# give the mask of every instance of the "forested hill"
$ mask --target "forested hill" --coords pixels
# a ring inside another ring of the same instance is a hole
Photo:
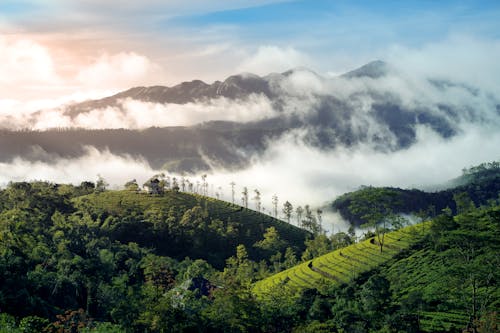
[[[199,195],[171,190],[155,195],[136,190],[110,191],[85,181],[79,186],[54,184],[45,182],[10,183],[7,188],[0,190],[0,332],[41,332],[47,329],[51,332],[84,332],[76,327],[89,327],[94,332],[158,332],[179,331],[172,328],[175,322],[182,326],[190,327],[203,324],[187,318],[182,307],[183,297],[192,298],[194,307],[197,298],[208,295],[210,290],[226,283],[223,276],[232,276],[231,269],[241,266],[240,261],[255,263],[249,269],[263,277],[274,272],[273,262],[281,262],[283,253],[295,263],[295,256],[304,250],[308,232],[255,211]],[[171,311],[179,313],[165,320],[175,320],[158,329],[154,313],[161,296],[168,292],[180,295]],[[193,309],[192,315],[200,316],[200,309]],[[108,322],[119,323],[119,327]],[[276,258],[269,257],[278,254]]]
[[[500,162],[491,162],[468,168],[463,169],[463,175],[448,182],[449,188],[439,191],[431,192],[427,192],[415,189],[405,189],[390,187],[364,187],[356,191],[344,194],[336,199],[332,204],[332,208],[340,213],[343,218],[358,226],[363,223],[361,216],[354,208],[357,203],[369,202],[373,198],[384,201],[387,210],[393,213],[413,214],[418,215],[423,218],[434,216],[446,208],[450,208],[453,213],[457,213],[457,208],[456,199],[465,193],[470,197],[476,206],[488,204],[489,201],[498,199],[500,192]]]
[[[80,186],[60,185],[43,182],[12,183],[0,192],[0,333],[47,333],[223,332],[458,332],[465,328],[496,329],[494,310],[498,308],[499,210],[498,201],[491,201],[490,206],[478,208],[464,195],[458,198],[461,214],[456,217],[448,210],[429,223],[411,228],[424,238],[416,238],[404,229],[388,233],[382,249],[371,235],[358,242],[355,233],[340,233],[329,236],[320,231],[313,235],[271,217],[237,206],[201,196],[172,190],[156,195],[136,191],[132,185],[123,191],[106,191],[101,185],[84,182]],[[310,288],[290,289],[279,283],[271,296],[261,300],[254,292],[254,283],[298,265],[301,261],[331,275],[332,283],[321,283]],[[349,261],[357,270],[346,269]]]
[[[204,259],[212,265],[219,268],[223,267],[226,259],[233,255],[237,245],[242,244],[246,246],[252,259],[259,260],[263,257],[253,245],[262,238],[267,228],[274,227],[284,240],[281,251],[290,245],[298,254],[304,250],[304,241],[309,233],[288,223],[275,219],[270,216],[243,207],[200,195],[176,191],[167,191],[161,195],[150,195],[145,192],[125,191],[107,191],[79,197],[71,201],[78,213],[89,217],[99,225],[100,231],[111,239],[124,244],[134,242],[143,247],[152,249],[156,254],[181,259],[186,257]]]

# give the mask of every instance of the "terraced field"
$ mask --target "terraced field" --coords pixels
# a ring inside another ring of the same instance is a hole
[[[305,288],[318,288],[324,283],[340,285],[347,282],[363,273],[373,269],[389,260],[401,251],[407,248],[421,237],[425,229],[426,223],[414,226],[410,226],[386,234],[383,251],[380,253],[380,247],[373,238],[352,245],[313,259],[257,282],[254,287],[254,292],[260,296],[270,292],[276,288],[281,288],[287,286],[300,289]]]
[[[420,330],[423,332],[448,332],[459,331],[466,326],[469,320],[469,316],[467,314],[455,312],[420,312]]]

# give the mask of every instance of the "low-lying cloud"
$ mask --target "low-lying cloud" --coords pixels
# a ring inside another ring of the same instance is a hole
[[[216,191],[223,200],[232,201],[230,182],[236,182],[236,203],[241,203],[241,192],[244,185],[249,191],[249,208],[255,208],[254,190],[258,189],[261,194],[262,205],[267,213],[272,213],[272,196],[277,195],[279,199],[280,215],[282,205],[287,199],[295,206],[308,204],[315,208],[326,205],[342,193],[355,190],[363,185],[384,186],[396,186],[406,188],[427,188],[444,182],[460,175],[462,168],[493,160],[498,160],[500,156],[498,145],[500,134],[494,126],[488,127],[469,126],[465,128],[463,134],[449,139],[444,139],[426,127],[418,127],[417,143],[408,149],[387,153],[374,150],[368,145],[362,145],[354,149],[340,148],[327,152],[304,145],[299,138],[302,133],[291,133],[275,143],[266,153],[244,170],[233,172],[222,170],[214,170],[208,173],[209,194],[215,196]],[[5,185],[8,181],[37,180],[41,179],[62,183],[70,182],[77,184],[84,180],[95,180],[99,173],[110,183],[112,188],[121,188],[127,180],[136,179],[141,184],[154,174],[166,171],[152,169],[146,161],[125,155],[120,157],[105,150],[101,151],[87,146],[86,155],[76,158],[61,158],[52,162],[31,162],[20,156],[9,163],[0,163],[0,184]],[[334,215],[325,215],[324,225],[328,227],[334,222],[339,229],[341,221]],[[189,177],[192,182],[201,181],[201,175]],[[180,179],[180,175],[169,174]]]
[[[236,121],[245,122],[265,119],[277,114],[269,99],[262,95],[251,94],[247,99],[236,101],[222,97],[210,100],[183,104],[168,103],[164,104],[139,101],[129,98],[119,100],[116,106],[92,109],[73,116],[66,113],[66,107],[61,107],[36,111],[30,110],[30,105],[25,106],[25,111],[16,109],[21,104],[13,102],[3,104],[3,111],[0,111],[0,128],[9,129],[21,129],[44,130],[56,128],[110,129],[124,128],[129,129],[142,129],[152,127],[188,126],[212,120]]]

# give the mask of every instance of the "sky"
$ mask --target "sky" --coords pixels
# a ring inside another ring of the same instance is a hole
[[[493,0],[438,1],[422,0],[396,1],[342,0],[287,1],[283,0],[183,0],[146,0],[142,1],[122,0],[1,0],[0,5],[0,100],[21,101],[37,101],[36,105],[52,105],[71,100],[81,100],[91,97],[100,97],[137,85],[172,85],[185,80],[200,79],[209,82],[240,72],[251,72],[261,75],[304,66],[321,73],[336,75],[359,66],[371,60],[397,58],[400,50],[419,51],[435,44],[464,39],[498,42],[500,33],[500,2]]]

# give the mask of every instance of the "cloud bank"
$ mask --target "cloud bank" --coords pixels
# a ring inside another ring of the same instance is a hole
[[[277,114],[269,99],[262,95],[253,94],[244,100],[233,100],[222,97],[212,100],[183,104],[174,104],[170,103],[164,104],[144,102],[128,98],[119,101],[117,106],[93,109],[74,116],[67,115],[65,107],[58,107],[35,112],[32,108],[32,104],[24,105],[14,102],[0,101],[0,107],[4,110],[0,112],[0,128],[18,130],[22,129],[41,130],[47,130],[57,128],[110,129],[124,128],[129,129],[143,129],[151,127],[190,126],[212,120],[236,121],[245,122],[265,119]]]
[[[497,144],[500,140],[500,134],[495,127],[488,128],[471,126],[460,136],[444,139],[425,127],[419,127],[417,143],[408,149],[390,153],[377,152],[367,145],[354,150],[342,148],[327,152],[306,146],[298,138],[299,134],[286,136],[276,142],[265,154],[255,161],[246,169],[234,172],[215,170],[209,173],[207,179],[210,184],[210,194],[215,197],[215,192],[219,192],[223,200],[231,201],[230,182],[236,182],[236,203],[241,203],[241,190],[245,185],[249,190],[251,199],[255,188],[262,192],[262,204],[268,213],[272,210],[272,196],[277,194],[281,206],[286,199],[295,206],[308,204],[314,207],[321,207],[330,202],[337,196],[346,192],[355,190],[363,185],[384,186],[396,186],[406,188],[424,188],[439,184],[460,175],[462,168],[478,164],[482,162],[500,159],[500,152]],[[60,158],[54,163],[28,161],[20,157],[9,163],[0,163],[0,184],[4,185],[9,181],[34,180],[46,180],[63,183],[71,182],[77,184],[84,180],[95,180],[99,173],[115,188],[121,188],[126,181],[136,178],[141,184],[155,173],[166,171],[152,169],[145,160],[131,157],[114,155],[107,151],[99,151],[92,147],[87,147],[87,153],[79,158],[69,159]],[[327,226],[334,222],[340,223],[336,217],[327,215],[324,222]],[[201,175],[189,177],[194,182],[201,179]],[[249,208],[255,207],[254,201],[250,200]]]

